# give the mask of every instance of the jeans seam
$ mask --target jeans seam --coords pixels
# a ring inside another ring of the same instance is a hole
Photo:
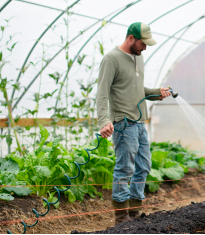
[[[140,140],[144,131],[144,125],[142,123],[142,131],[139,137],[139,141]]]
[[[121,145],[122,145],[121,149],[121,153],[123,164],[123,169],[124,167],[124,156],[123,152],[124,154],[124,150],[123,146],[124,144],[122,140],[121,141]],[[121,176],[120,178],[119,189],[118,194],[118,198],[121,191]]]
[[[141,162],[143,170],[141,177],[142,177],[141,180],[142,181],[143,180],[143,176],[145,171],[144,166],[142,163],[141,156],[140,152],[139,154],[140,162]]]

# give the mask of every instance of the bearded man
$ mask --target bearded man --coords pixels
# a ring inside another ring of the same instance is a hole
[[[122,130],[125,125],[124,117],[134,121],[138,119],[140,115],[137,105],[145,96],[154,95],[160,95],[162,96],[149,98],[149,100],[155,100],[162,99],[170,95],[170,92],[166,92],[169,88],[163,88],[151,89],[144,87],[144,63],[142,54],[142,50],[146,50],[146,46],[152,46],[157,43],[152,37],[151,31],[149,26],[141,22],[137,22],[130,25],[127,31],[126,38],[122,45],[117,46],[104,57],[101,63],[99,71],[97,97],[97,113],[101,136],[108,139],[113,133],[113,140],[116,157],[116,164],[114,170],[113,179],[112,204],[115,209],[115,224],[122,222],[130,221],[140,215],[139,211],[142,204],[142,200],[145,198],[144,193],[146,178],[151,169],[151,160],[150,147],[144,121],[148,119],[147,108],[145,99],[140,105],[142,116],[140,120],[136,122],[132,122],[128,121],[127,126],[122,132],[116,131],[113,129]],[[108,100],[109,102],[109,116],[108,113]],[[133,209],[127,209],[130,207],[137,207]],[[130,181],[130,187],[127,186]]]

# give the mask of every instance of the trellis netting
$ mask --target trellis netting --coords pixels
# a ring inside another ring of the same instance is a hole
[[[140,21],[150,25],[154,39],[157,41],[157,45],[147,48],[143,53],[145,64],[145,87],[159,87],[173,64],[195,48],[203,41],[205,35],[204,30],[205,21],[204,16],[205,0],[140,0],[136,1],[124,0],[46,0],[42,1],[38,0],[0,0],[0,23],[1,29],[0,36],[1,68],[1,78],[7,78],[7,91],[9,100],[13,109],[13,116],[30,117],[33,110],[38,109],[38,118],[51,117],[57,108],[69,107],[68,97],[75,92],[75,96],[82,100],[82,84],[85,88],[89,83],[94,83],[89,99],[95,98],[97,89],[96,80],[98,76],[98,69],[103,56],[115,47],[124,41],[128,27],[131,23]],[[1,109],[0,118],[6,118],[9,114],[3,102]],[[0,101],[4,100],[2,92]],[[148,107],[152,103],[148,102]]]

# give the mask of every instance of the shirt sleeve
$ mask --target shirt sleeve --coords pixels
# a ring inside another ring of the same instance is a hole
[[[152,89],[144,87],[145,92],[145,96],[154,95],[160,95],[161,93],[160,92],[160,88],[154,89]],[[151,98],[146,98],[149,100],[160,100],[159,97],[149,97]]]
[[[106,125],[112,121],[109,120],[108,111],[108,103],[110,91],[110,88],[113,82],[115,75],[115,67],[110,57],[106,56],[105,56],[102,61],[100,66],[98,80],[98,85],[96,101],[97,109],[97,113],[98,123],[100,127],[100,129],[104,127]]]

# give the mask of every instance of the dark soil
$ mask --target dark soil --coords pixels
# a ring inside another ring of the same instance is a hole
[[[199,233],[205,229],[205,202],[200,203],[196,203],[192,202],[192,204],[188,206],[182,208],[178,208],[172,211],[161,211],[153,213],[147,216],[144,214],[142,214],[140,219],[135,219],[134,221],[125,223],[118,224],[117,226],[104,230],[100,231],[96,231],[95,234],[162,234],[160,233],[172,234],[181,233],[179,234],[188,233]],[[77,234],[77,231],[72,231],[72,234]]]
[[[22,212],[26,214],[29,212],[31,212],[32,208],[38,208],[38,206],[40,203],[42,199],[36,196],[37,195],[31,195],[33,196],[29,196],[21,197],[15,196],[15,200],[11,201],[1,201],[0,199],[0,212],[7,214],[6,213],[6,211],[16,210],[20,210]],[[7,218],[6,216],[4,217],[0,217],[2,221],[7,220]],[[7,210],[4,209],[6,208]]]

